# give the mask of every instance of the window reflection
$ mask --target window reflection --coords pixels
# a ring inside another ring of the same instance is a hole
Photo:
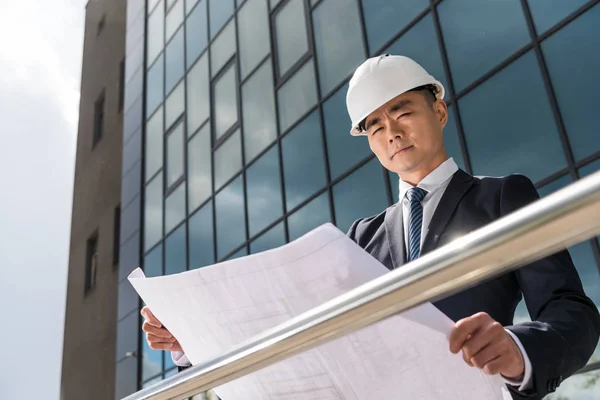
[[[186,215],[185,204],[185,182],[184,182],[168,196],[165,201],[165,233],[168,233],[184,219]]]
[[[217,229],[216,235],[217,243],[217,255],[219,260],[240,245],[246,240],[245,227],[244,193],[243,190],[243,179],[241,175],[232,182],[219,193],[216,196],[215,201]]]
[[[144,261],[143,269],[146,277],[154,277],[163,275],[163,249],[162,244],[160,244],[157,246],[145,256]]]
[[[212,40],[216,35],[233,13],[234,9],[234,0],[209,0],[210,26],[210,36]]]
[[[345,78],[351,74],[354,70],[365,58],[365,50],[361,30],[356,28],[360,26],[360,22],[357,0],[329,0],[319,4],[313,11],[313,26],[315,38],[317,61],[319,72],[321,95],[324,96]]]
[[[166,88],[165,87],[166,93],[170,92],[183,75],[185,70],[184,59],[184,34],[183,29],[179,29],[171,41],[167,46],[165,53],[166,57],[166,76],[165,80]]]
[[[145,163],[145,177],[146,181],[153,177],[156,172],[163,166],[163,143],[164,139],[163,136],[164,132],[163,127],[163,109],[161,106],[146,124],[146,140],[145,155],[144,159]]]
[[[299,210],[291,215],[288,219],[288,228],[290,241],[295,240],[311,230],[323,224],[331,221],[328,192],[326,191],[311,201]]]
[[[246,176],[247,182],[248,210],[249,234],[252,236],[259,232],[283,214],[282,203],[280,172],[278,153],[278,147],[275,146],[248,168]]]
[[[220,70],[234,54],[236,50],[235,18],[233,19],[214,41],[211,46],[211,72],[213,77],[217,75]]]
[[[187,67],[189,68],[197,59],[208,44],[207,34],[207,17],[206,0],[201,0],[197,7],[195,7],[188,17],[186,24],[186,43]],[[185,1],[188,3],[191,1],[187,0]]]
[[[247,0],[238,13],[238,23],[240,54],[240,66],[242,79],[244,79],[251,70],[256,67],[259,63],[270,51],[269,22],[267,4],[267,0]]]
[[[373,159],[339,183],[333,187],[333,195],[336,224],[340,230],[346,232],[354,221],[358,219],[378,214],[384,210],[387,206],[387,201],[382,168],[377,159]]]
[[[429,6],[429,0],[405,0],[401,2],[385,0],[362,0],[362,2],[369,48],[372,54],[376,54],[379,49],[397,33],[401,30],[419,14]],[[429,47],[423,43],[422,48]],[[410,56],[403,53],[392,53],[399,54]],[[438,48],[436,43],[435,48]]]
[[[170,236],[168,236],[165,241],[165,275],[168,275],[183,272],[187,269],[186,254],[187,256],[186,243],[186,223],[177,228]]]
[[[242,168],[241,145],[241,134],[239,129],[233,134],[214,152],[215,162],[215,191],[220,188]]]
[[[164,98],[164,57],[162,53],[152,67],[148,70],[146,78],[147,78],[146,87],[146,115],[151,115],[156,108],[161,104]]]
[[[463,0],[448,0],[440,3],[438,7],[440,21],[456,91],[459,92],[476,79],[487,72],[529,42],[530,38],[520,0],[497,1]]]
[[[600,171],[600,159],[599,159],[579,169],[579,173],[580,177],[584,177],[592,174],[596,172]]]
[[[161,172],[145,187],[144,227],[144,244],[146,251],[150,248],[162,238],[163,218],[163,176]]]
[[[279,247],[285,244],[285,237],[284,226],[283,222],[281,222],[252,242],[250,246],[251,252],[253,254],[259,253],[265,251]]]
[[[210,143],[210,124],[206,124],[188,143],[188,156],[187,160],[188,164],[188,207],[190,212],[196,209],[202,203],[209,198],[212,192],[212,170],[211,161],[212,155]]]
[[[593,90],[574,90],[575,87],[588,88],[600,88],[600,78],[598,74],[598,67],[600,63],[600,35],[590,33],[596,31],[600,17],[600,4],[591,9],[568,25],[542,42],[542,48],[567,132],[576,162],[600,150],[600,141],[597,134],[597,97]]]
[[[567,1],[561,0],[528,0],[531,11],[538,35],[543,33],[569,15],[588,2],[588,0],[571,0]]]
[[[282,153],[287,211],[291,210],[326,185],[326,178],[325,163],[323,155],[321,129],[318,111],[315,111],[283,138],[282,143]]]
[[[167,170],[166,172],[167,178],[166,182],[167,188],[174,184],[178,180],[182,177],[184,170],[184,126],[181,121],[167,136]]]
[[[244,137],[244,147],[246,164],[250,161],[276,139],[277,135],[275,116],[275,109],[271,63],[267,60],[251,77],[242,87],[242,102]]]
[[[237,92],[235,72],[235,66],[233,63],[227,71],[219,79],[215,84],[214,93],[214,98],[215,108],[214,112],[215,124],[215,135],[218,140],[224,133],[236,123],[238,119],[237,98]]]
[[[332,180],[337,178],[358,162],[371,154],[367,139],[364,137],[354,137],[350,135],[351,124],[346,107],[345,99],[348,86],[347,84],[341,88],[330,98],[325,102],[323,106],[327,145],[328,159]]]
[[[464,130],[474,173],[478,175],[502,176],[511,173],[523,173],[535,182],[566,166],[565,158],[535,56],[532,52],[528,52],[496,75],[459,101]]]
[[[164,6],[161,0],[160,5],[155,9],[149,17],[147,25],[148,26],[147,37],[147,66],[151,65],[158,55],[163,50],[164,44],[164,27],[165,21],[164,10]]]
[[[166,20],[166,41],[168,42],[174,33],[178,28],[182,24],[184,16],[184,0],[179,0],[168,12]]]
[[[290,0],[275,16],[276,44],[278,62],[279,76],[283,76],[308,50],[308,42],[305,18],[304,1],[302,0]]]
[[[188,135],[193,134],[210,115],[210,94],[208,70],[208,55],[205,53],[189,72],[187,79],[187,91],[186,89],[188,113],[186,113],[188,126]]]
[[[184,83],[182,80],[178,85],[168,97],[165,103],[165,117],[166,121],[165,125],[168,130],[171,126],[179,117],[184,111],[185,101],[184,99],[185,95],[184,91],[185,89]]]
[[[141,376],[143,381],[148,379],[158,374],[162,371],[162,351],[154,350],[151,349],[148,344],[144,332],[140,330],[140,340],[142,344],[141,355]]]
[[[205,205],[189,218],[189,265],[190,269],[194,269],[213,264],[215,262],[214,251],[213,213],[212,205],[212,201]]]
[[[317,93],[315,83],[315,78],[313,61],[312,60],[307,63],[279,89],[277,96],[279,110],[280,126],[281,132],[284,132],[313,106],[317,101]]]

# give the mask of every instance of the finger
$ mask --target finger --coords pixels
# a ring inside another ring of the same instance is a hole
[[[507,362],[507,358],[503,356],[500,356],[486,363],[484,367],[482,369],[486,374],[490,375],[494,375],[505,369],[509,366]]]
[[[482,369],[489,363],[494,360],[500,357],[505,356],[506,350],[502,343],[495,343],[487,346],[482,349],[476,354],[469,359],[471,365],[476,367]]]
[[[142,330],[147,333],[161,338],[175,340],[173,336],[169,331],[164,328],[157,328],[153,326],[152,326],[145,322],[142,326]]]
[[[500,323],[494,321],[483,326],[470,338],[467,339],[463,345],[462,349],[465,360],[469,360],[485,347],[497,343],[502,342],[505,337],[505,333]]]
[[[149,324],[158,328],[162,327],[162,326],[161,322],[157,319],[147,306],[140,311],[142,315]]]
[[[479,313],[469,317],[465,318],[457,322],[449,338],[449,343],[450,351],[455,354],[458,353],[468,339],[470,335],[476,333],[480,328],[490,317],[484,313]]]
[[[152,343],[175,343],[177,339],[173,338],[166,338],[147,333],[146,335],[146,339],[149,344]]]
[[[150,343],[149,341],[149,347],[154,350],[171,350],[173,346],[173,343],[159,342],[154,342]]]

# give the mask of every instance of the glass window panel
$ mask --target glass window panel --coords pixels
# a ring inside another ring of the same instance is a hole
[[[148,0],[148,11],[149,13],[153,11],[156,5],[159,1],[160,0]],[[163,8],[164,10],[164,7],[160,7]]]
[[[380,48],[424,10],[429,7],[429,0],[405,0],[401,2],[385,0],[362,0],[367,37],[371,54],[375,54]],[[403,53],[391,53],[398,54],[408,55]],[[424,43],[422,47],[427,47]],[[435,48],[438,47],[436,42]]]
[[[144,226],[144,247],[146,251],[154,245],[162,238],[163,234],[163,174],[159,173],[145,188]]]
[[[550,37],[542,43],[542,47],[548,67],[549,72],[569,138],[575,159],[579,160],[600,150],[600,142],[597,131],[597,95],[591,88],[600,88],[600,78],[598,74],[598,66],[600,66],[600,35],[589,34],[596,31],[600,17],[600,5],[597,5],[561,30]]]
[[[265,62],[251,77],[242,87],[242,104],[244,135],[244,143],[245,159],[247,163],[251,160],[275,140],[277,136],[277,132],[275,116],[275,106],[272,71],[270,62]]]
[[[538,189],[538,194],[542,197],[546,196],[569,185],[572,181],[570,176],[566,175]]]
[[[557,390],[546,398],[548,400],[594,400],[600,398],[600,369],[596,369],[585,373],[573,375],[561,383]]]
[[[238,121],[237,94],[237,89],[235,73],[235,65],[233,64],[229,67],[228,71],[223,74],[216,83],[214,89],[214,99],[215,109],[214,113],[215,123],[215,135],[217,139],[219,138]]]
[[[553,26],[588,2],[590,0],[528,0],[531,11],[538,35],[543,33]]]
[[[219,35],[211,45],[211,72],[213,77],[217,75],[220,70],[235,53],[236,49],[235,19],[233,19]]]
[[[271,9],[275,8],[281,1],[282,0],[269,0]]]
[[[258,253],[279,247],[285,244],[285,237],[284,226],[283,222],[281,222],[262,235],[251,243],[250,247],[252,255]]]
[[[437,37],[435,31],[432,14],[428,14],[412,28],[404,34],[391,45],[383,51],[383,53],[392,54],[403,55],[411,58],[420,64],[431,75],[441,82],[448,91],[448,86],[445,74]],[[416,1],[411,0],[412,4]]]
[[[167,152],[166,187],[168,188],[175,183],[178,179],[182,177],[184,170],[184,126],[181,121],[167,136]]]
[[[240,68],[242,80],[246,77],[250,71],[254,69],[259,63],[270,51],[269,22],[268,12],[266,0],[247,0],[238,13],[238,25],[240,53]]]
[[[179,117],[184,111],[185,103],[185,84],[182,80],[178,85],[168,97],[165,103],[166,121],[165,125],[168,129]]]
[[[295,122],[313,107],[317,100],[317,95],[313,62],[312,60],[307,63],[279,89],[277,96],[281,132],[285,131]]]
[[[212,201],[210,201],[189,218],[189,264],[191,270],[205,266],[211,265],[215,262],[214,247],[213,216]]]
[[[163,143],[164,139],[163,120],[163,108],[161,107],[150,119],[146,124],[145,163],[145,178],[147,182],[163,165]]]
[[[193,10],[188,17],[186,24],[186,43],[187,67],[190,68],[206,47],[208,42],[207,17],[206,0],[202,0]]]
[[[520,48],[530,42],[530,38],[520,0],[489,1],[471,0],[446,0],[439,4],[438,8],[441,26],[456,90],[458,92],[508,57]]]
[[[597,160],[579,169],[579,173],[580,177],[584,177],[592,174],[598,171],[600,171],[600,160]]]
[[[183,224],[165,239],[165,275],[168,275],[183,272],[187,269],[186,266],[187,265],[186,258],[187,254],[186,237],[186,224]]]
[[[184,61],[184,32],[181,28],[175,35],[171,41],[167,46],[165,51],[166,57],[166,93],[170,92],[178,81],[182,78],[185,70]]]
[[[165,234],[168,233],[184,219],[186,215],[185,204],[185,181],[167,197],[165,201]]]
[[[282,154],[286,199],[287,211],[291,210],[327,184],[327,182],[323,152],[320,121],[318,111],[315,111],[282,139]]]
[[[182,23],[184,18],[184,3],[183,5],[184,0],[179,0],[168,13],[166,21],[166,41],[168,42],[172,36]]]
[[[233,13],[234,9],[234,0],[209,0],[210,24],[210,35],[211,39],[214,38],[219,31],[224,25]]]
[[[164,57],[162,53],[152,67],[148,70],[146,86],[146,115],[151,115],[156,108],[161,104],[164,98]]]
[[[137,312],[133,312],[118,322],[116,332],[116,350],[115,359],[118,360],[125,358],[128,352],[138,352],[138,345],[136,336],[138,336],[139,328],[138,319],[139,315]],[[134,290],[133,297],[137,309],[138,300],[138,296]],[[127,285],[132,289],[130,282],[124,282],[120,285]],[[120,295],[118,299],[122,299]]]
[[[328,158],[332,180],[337,178],[351,167],[371,154],[368,142],[366,137],[354,137],[350,135],[351,124],[346,107],[346,96],[348,85],[346,84],[341,88],[323,104],[324,117],[327,145]]]
[[[215,196],[216,222],[217,256],[219,260],[240,245],[246,240],[243,182],[242,174],[232,182]]]
[[[164,25],[165,19],[163,3],[161,3],[148,18],[147,47],[147,66],[151,65],[156,58],[163,49],[164,47]]]
[[[374,215],[384,210],[387,206],[387,199],[384,181],[384,176],[382,172],[381,167],[377,159],[373,159],[364,166],[333,187],[333,197],[336,220],[336,223],[339,229],[345,232],[349,229],[352,223],[358,219]]]
[[[212,157],[210,135],[210,124],[206,124],[188,143],[188,159],[187,157],[188,167],[187,175],[188,183],[188,205],[190,212],[196,209],[202,203],[210,197],[212,193],[212,172],[211,159]]]
[[[279,164],[278,149],[279,147],[275,146],[248,168],[246,173],[247,185],[249,230],[250,236],[255,235],[283,214],[282,204],[281,181]]]
[[[222,186],[238,172],[242,169],[241,144],[241,134],[238,129],[234,134],[227,139],[214,153],[215,161],[215,190],[218,190]]]
[[[166,6],[167,10],[171,9],[171,8],[173,5],[177,0],[166,0]]]
[[[149,346],[146,339],[144,332],[140,328],[140,340],[142,344],[141,348],[142,356],[141,364],[142,374],[142,380],[146,380],[154,376],[162,371],[162,351],[156,350],[152,350]]]
[[[361,29],[357,28],[361,26],[357,0],[329,0],[319,4],[313,11],[313,22],[321,91],[321,96],[325,96],[338,84],[353,72],[356,67],[365,59],[365,51]]]
[[[464,131],[474,173],[478,175],[500,176],[512,173],[523,173],[535,182],[566,166],[566,162],[535,56],[533,52],[529,52],[477,88],[459,101]],[[510,162],[507,162],[507,154],[511,155]]]
[[[453,158],[460,169],[465,169],[463,156],[461,148],[459,139],[457,126],[455,118],[455,112],[452,106],[448,108],[448,120],[443,132],[444,138],[444,142],[447,153],[448,156]]]
[[[228,257],[226,260],[231,260],[242,257],[246,256],[248,254],[247,252],[247,248],[245,247],[243,247],[235,253]]]
[[[302,56],[308,52],[308,40],[306,26],[304,4],[304,0],[290,0],[275,16],[276,43],[278,67],[279,76],[283,76]]]
[[[208,70],[208,56],[206,53],[192,68],[188,73],[187,82],[188,87],[186,91],[188,112],[186,113],[188,126],[188,134],[190,135],[194,133],[210,115],[210,94]]]
[[[326,192],[318,196],[288,218],[288,223],[289,237],[290,241],[295,240],[311,230],[323,224],[331,221],[328,192]]]
[[[169,352],[162,352],[164,353],[165,361],[165,369],[169,371],[165,372],[164,377],[166,379],[177,374],[178,372],[178,368],[177,370],[176,366],[172,360],[171,353]],[[169,370],[167,369],[172,368]]]
[[[185,6],[186,14],[189,14],[194,8],[194,7],[198,2],[198,0],[185,0]],[[202,0],[202,3],[204,3],[204,0]],[[206,7],[205,4],[204,7]]]
[[[154,277],[163,275],[163,249],[162,244],[160,244],[157,246],[145,256],[144,261],[144,267],[143,269],[146,277]]]

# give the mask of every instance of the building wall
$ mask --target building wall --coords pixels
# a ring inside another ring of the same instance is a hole
[[[124,55],[124,2],[116,0],[91,1],[86,8],[86,17],[81,86],[80,113],[78,132],[70,247],[61,388],[62,399],[106,399],[112,397],[114,389],[114,364],[117,305],[117,279],[118,267],[115,263],[115,213],[120,203],[121,194],[122,113],[120,109],[121,95],[120,81],[121,71],[120,64]],[[95,232],[98,238],[96,282],[94,287],[86,292],[86,273],[87,241]],[[95,104],[104,91],[104,112],[102,136],[94,145]]]
[[[350,122],[345,107],[346,86],[354,69],[367,57],[385,53],[408,55],[420,63],[445,85],[451,118],[444,132],[447,151],[465,171],[477,175],[502,175],[518,172],[530,177],[544,196],[600,168],[600,142],[597,138],[594,87],[600,86],[596,65],[600,65],[600,40],[594,29],[600,21],[600,6],[597,0],[552,1],[538,0],[412,0],[408,1],[356,0],[146,0],[146,50],[144,62],[144,100],[137,109],[144,121],[139,172],[141,219],[136,227],[143,269],[149,276],[175,273],[279,246],[329,220],[345,231],[354,219],[375,214],[398,200],[398,177],[385,171],[370,152],[365,138],[349,137]],[[591,239],[570,249],[589,296],[600,306],[599,241]],[[138,387],[147,386],[176,372],[168,354],[151,351],[141,339],[138,352]],[[583,395],[595,389],[572,383],[599,374],[593,371],[563,383],[562,395]],[[523,303],[517,311],[516,321],[529,319]],[[596,353],[588,369],[600,368],[600,352]]]

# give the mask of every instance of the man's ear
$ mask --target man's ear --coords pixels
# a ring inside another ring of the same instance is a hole
[[[447,105],[444,100],[440,99],[439,99],[434,103],[433,108],[434,106],[434,111],[443,129],[445,127],[448,121],[449,115],[448,117],[448,112]]]

